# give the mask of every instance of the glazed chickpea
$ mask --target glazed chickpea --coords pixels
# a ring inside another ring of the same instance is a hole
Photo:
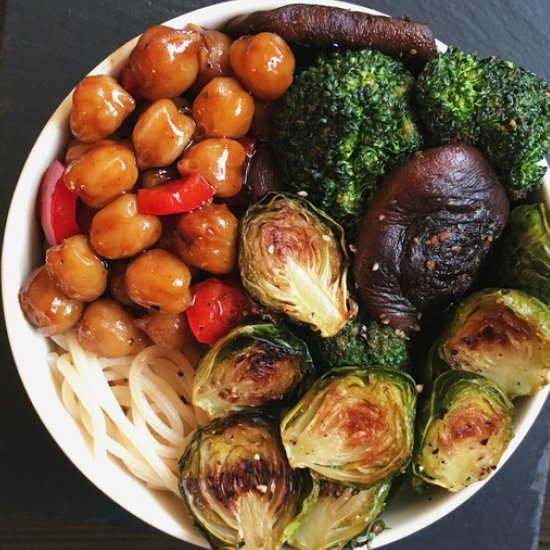
[[[68,145],[67,150],[65,156],[65,163],[68,165],[79,158],[92,147],[93,144],[85,143],[75,139],[73,139]]]
[[[230,50],[230,63],[239,80],[250,90],[252,94],[260,99],[270,101],[280,98],[287,90],[293,82],[295,63],[294,55],[285,41],[278,34],[263,32],[259,34],[241,37],[232,43]]]
[[[203,38],[203,45],[200,52],[200,67],[195,81],[190,91],[197,93],[216,76],[233,76],[233,71],[230,64],[229,53],[232,40],[229,36],[219,31],[213,30],[200,30]]]
[[[118,196],[132,189],[138,179],[138,171],[134,155],[130,148],[125,145],[109,140],[104,140],[95,144],[67,167],[64,178],[65,183],[70,190],[74,191],[85,204],[93,208],[100,208]]]
[[[114,300],[108,298],[95,301],[88,305],[82,317],[78,330],[77,336],[80,343],[85,349],[101,357],[111,358],[137,354],[147,346],[147,337],[133,324],[134,318],[124,307]]]
[[[246,157],[245,149],[238,141],[222,138],[213,138],[203,140],[189,148],[177,165],[179,173],[183,176],[199,172],[216,190],[216,195],[221,198],[232,197],[240,192],[243,182],[243,168]]]
[[[239,83],[236,79],[228,77],[215,77],[204,87],[194,101],[192,110],[199,134],[211,137],[219,137],[238,138],[244,136],[250,128],[255,108],[253,98]]]
[[[135,102],[133,98],[114,78],[104,75],[86,76],[77,86],[72,97],[72,110],[70,116],[70,125],[73,135],[82,142],[91,143],[103,139],[117,130],[125,119],[135,108]]]
[[[178,258],[165,250],[157,248],[145,252],[139,256],[128,265],[125,276],[125,284],[129,297],[135,302],[144,307],[157,309],[164,313],[181,313],[188,307],[191,296],[189,288],[191,276],[187,266]]]
[[[127,266],[128,265],[126,261],[114,261],[109,263],[108,278],[108,289],[111,297],[123,305],[129,308],[139,308],[139,306],[132,301],[127,292],[124,280]]]
[[[29,322],[38,328],[43,335],[50,336],[62,333],[74,327],[78,322],[82,314],[84,307],[83,303],[79,300],[72,299],[65,295],[48,274],[43,265],[28,276],[19,294],[19,302],[22,310]]]
[[[153,103],[139,118],[133,130],[132,140],[139,169],[169,166],[181,155],[193,136],[195,129],[195,123],[191,117],[181,113],[173,102],[168,99],[160,99]]]
[[[136,196],[132,194],[127,194],[118,197],[95,214],[92,220],[89,233],[90,242],[96,253],[101,257],[109,259],[118,259],[127,258],[151,247],[159,240],[162,230],[162,226],[158,217],[139,213],[137,209]]]
[[[143,33],[129,57],[133,73],[143,96],[150,101],[178,96],[187,90],[193,83],[198,73],[199,67],[199,52],[202,45],[202,38],[200,34],[192,30],[178,30],[165,26],[153,26]]]
[[[210,204],[187,214],[182,214],[177,223],[176,230],[179,240],[178,252],[185,263],[197,267],[214,274],[227,274],[234,270],[237,264],[237,234],[238,220],[224,204]]]
[[[94,254],[86,235],[80,234],[68,238],[58,245],[50,248],[46,254],[46,270],[57,285],[68,297],[86,302],[92,301],[100,297],[106,289],[107,283],[107,270],[103,262]]]
[[[180,175],[175,165],[170,165],[172,166],[151,169],[140,171],[137,184],[140,188],[151,189],[158,186],[173,180],[178,179]]]
[[[170,314],[155,311],[151,311],[144,316],[134,321],[134,324],[148,335],[155,344],[177,350],[180,350],[192,344],[195,340],[188,323],[187,317],[186,313]]]

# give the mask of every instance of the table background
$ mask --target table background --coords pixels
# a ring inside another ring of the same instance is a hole
[[[25,159],[40,129],[58,104],[79,79],[110,52],[149,26],[171,18],[181,13],[214,3],[210,1],[163,0],[155,3],[148,0],[0,0],[0,217],[4,224],[10,197]],[[24,392],[11,356],[5,333],[2,329],[0,376],[0,548],[7,550],[18,548],[31,549],[179,549],[192,547],[154,530],[127,513],[98,491],[65,457],[42,425]],[[444,519],[402,542],[386,547],[390,550],[446,549],[451,550],[536,550],[550,451],[549,402],[515,455],[476,496]],[[355,1],[393,15],[406,15],[431,24],[439,39],[471,51],[475,49],[482,55],[498,54],[522,65],[550,80],[550,40],[547,34],[550,21],[550,2],[545,0],[381,0]]]

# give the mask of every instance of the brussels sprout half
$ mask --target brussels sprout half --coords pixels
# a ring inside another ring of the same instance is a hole
[[[184,500],[197,525],[207,538],[213,548],[244,548],[252,550],[274,550],[281,547],[285,529],[297,512],[301,483],[297,473],[291,470],[280,442],[276,426],[260,415],[235,414],[226,418],[217,420],[198,430],[180,461],[180,489]]]
[[[418,429],[419,433],[413,463],[413,472],[425,481],[445,488],[452,492],[458,491],[477,481],[485,478],[494,470],[513,436],[514,407],[498,386],[481,376],[461,371],[447,371],[437,378],[430,396],[419,419]]]
[[[547,384],[550,367],[550,309],[537,299],[517,290],[488,289],[471,295],[460,303],[439,343],[438,354],[452,368],[481,374],[498,384],[511,399],[534,394]]]
[[[369,530],[373,522],[381,512],[391,485],[389,481],[379,483],[368,489],[360,490],[352,488],[342,484],[324,480],[314,480],[313,489],[302,505],[302,511],[294,522],[287,529],[287,542],[292,546],[301,550],[310,550],[341,549],[350,541]]]
[[[347,285],[348,261],[342,228],[322,212],[303,200],[280,194],[271,194],[248,209],[241,222],[239,241],[239,265],[243,284],[250,294],[270,309],[284,313],[294,319],[312,325],[324,338],[337,334],[352,315],[353,304],[350,300]]]
[[[269,323],[242,325],[233,330],[215,344],[201,360],[198,365],[193,384],[193,404],[207,413],[210,418],[249,407],[258,407],[282,400],[296,389],[307,374],[313,371],[311,359],[307,347],[304,342],[295,336],[285,327]]]
[[[359,488],[367,488],[378,482],[402,472],[409,462],[412,452],[416,394],[415,383],[410,376],[395,370],[380,368],[364,369],[356,367],[343,367],[330,371],[318,380],[286,416],[281,423],[282,440],[290,463],[295,469],[307,467],[318,476]]]
[[[507,224],[501,237],[496,244],[493,259],[493,271],[497,285],[520,289],[533,295],[547,304],[550,304],[550,212],[543,204],[519,205],[511,213]]]

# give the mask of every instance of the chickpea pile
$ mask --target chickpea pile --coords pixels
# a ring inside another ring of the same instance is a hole
[[[237,270],[237,219],[231,198],[242,196],[250,152],[241,138],[254,134],[254,128],[265,127],[266,102],[279,99],[293,82],[294,57],[288,45],[278,35],[266,32],[233,40],[224,34],[190,25],[182,30],[154,25],[142,35],[117,79],[104,75],[86,76],[74,89],[69,125],[74,138],[66,147],[64,185],[78,197],[77,211],[87,213],[88,223],[78,220],[81,231],[47,248],[45,264],[29,275],[18,296],[25,316],[47,337],[75,328],[82,347],[102,357],[116,357],[137,353],[152,342],[180,350],[194,341],[185,312],[191,301],[190,284],[209,275],[225,275]],[[137,191],[154,188],[199,173],[214,190],[214,199],[191,211],[175,215],[149,215],[138,210]]]

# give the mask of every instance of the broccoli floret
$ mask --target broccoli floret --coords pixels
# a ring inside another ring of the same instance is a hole
[[[295,192],[305,191],[309,200],[327,212],[347,230],[352,238],[357,232],[365,205],[386,173],[420,147],[421,139],[409,103],[414,80],[400,62],[370,49],[357,50],[337,50],[321,54],[314,65],[300,73],[274,113],[272,145],[282,176],[288,189]]]
[[[545,81],[513,64],[496,57],[480,60],[455,48],[450,49],[429,61],[417,81],[415,92],[416,102],[424,131],[433,145],[454,141],[468,141],[478,146],[492,164],[501,182],[506,188],[511,199],[523,198],[530,190],[540,186],[545,169],[537,164],[544,157],[550,143],[550,89]]]
[[[404,335],[395,332],[391,327],[381,325],[373,320],[365,320],[361,316],[357,316],[348,322],[340,332],[333,337],[323,338],[316,333],[312,331],[302,335],[308,344],[315,366],[323,372],[339,366],[381,366],[390,368],[403,369],[407,367],[409,361],[408,340]]]
[[[539,186],[546,169],[536,163],[544,158],[550,142],[550,90],[546,82],[508,61],[493,57],[485,60],[483,64],[484,78],[485,82],[482,107],[478,114],[478,123],[481,129],[479,145],[499,176],[502,184],[506,187],[512,199],[522,198],[531,190]]]
[[[446,52],[436,57],[428,63],[416,82],[416,98],[419,115],[430,143],[435,145],[460,140],[472,143],[477,140],[479,133],[477,121],[477,112],[480,108],[482,99],[483,75],[482,64],[475,54],[471,55],[451,47]]]

